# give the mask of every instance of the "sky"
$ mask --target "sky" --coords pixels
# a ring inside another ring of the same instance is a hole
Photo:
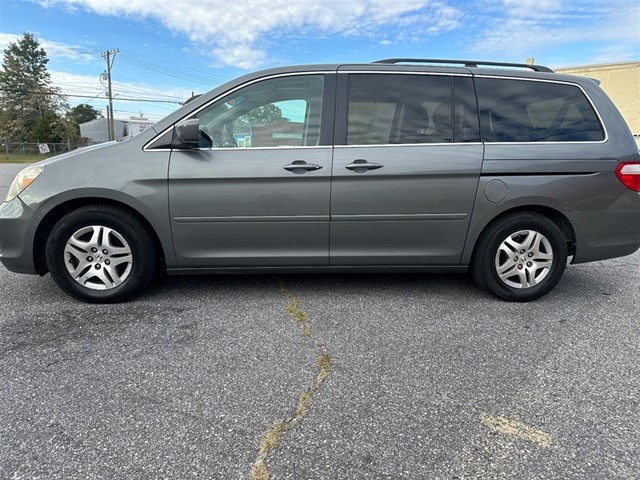
[[[640,3],[636,0],[413,0],[0,0],[0,52],[25,31],[34,34],[49,57],[48,69],[54,83],[67,95],[70,106],[85,102],[106,114],[105,87],[99,76],[107,67],[102,52],[117,50],[112,67],[115,119],[144,116],[156,121],[172,112],[193,93],[202,93],[247,72],[288,64],[369,62],[394,57],[437,58],[521,62],[532,56],[538,64],[557,67],[640,60]]]

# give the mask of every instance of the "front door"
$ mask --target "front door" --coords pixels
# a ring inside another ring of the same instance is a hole
[[[174,148],[171,154],[169,172],[169,197],[171,225],[178,267],[216,267],[328,265],[329,215],[332,148],[325,132],[327,101],[324,92],[333,79],[332,75],[312,74],[284,76],[254,82],[232,92],[195,113],[192,117],[200,119],[201,139],[199,148],[185,149]]]

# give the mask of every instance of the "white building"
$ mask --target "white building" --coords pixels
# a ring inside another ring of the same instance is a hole
[[[109,133],[108,120],[105,118],[100,118],[81,124],[80,125],[80,133],[81,137],[88,138],[90,144],[95,144],[109,141]],[[135,136],[148,128],[154,123],[145,118],[136,117],[132,117],[128,121],[118,120],[114,120],[115,132],[115,139],[118,140],[127,136]]]

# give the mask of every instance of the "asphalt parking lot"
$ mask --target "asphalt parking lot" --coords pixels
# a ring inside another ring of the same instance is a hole
[[[472,478],[544,479],[551,478],[640,479],[640,252],[626,258],[569,267],[558,287],[543,299],[529,304],[508,304],[483,293],[464,275],[324,275],[160,277],[140,299],[117,305],[84,305],[64,295],[50,278],[12,274],[0,266],[0,479],[164,479],[203,478],[242,479],[269,469],[272,478],[299,479],[439,479]],[[21,166],[0,163],[0,196],[4,197],[10,181]]]

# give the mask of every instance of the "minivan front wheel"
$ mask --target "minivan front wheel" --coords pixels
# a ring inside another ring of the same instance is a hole
[[[506,300],[523,302],[537,299],[549,292],[559,281],[565,269],[567,258],[567,246],[561,231],[555,223],[543,216],[532,213],[518,213],[503,218],[490,225],[482,235],[477,244],[471,270],[474,279],[479,286]]]
[[[145,227],[137,217],[124,210],[110,206],[88,206],[74,211],[65,216],[53,227],[46,244],[46,261],[51,275],[60,288],[70,295],[80,300],[93,303],[111,303],[125,300],[138,294],[152,279],[156,269],[155,247]]]

